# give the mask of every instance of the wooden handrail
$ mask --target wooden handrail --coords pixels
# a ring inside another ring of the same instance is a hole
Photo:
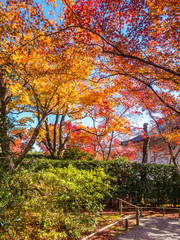
[[[142,216],[142,209],[144,208],[148,209],[146,208],[154,209],[152,208],[158,209],[162,209],[163,211],[163,217],[165,214],[165,209],[168,209],[179,210],[179,219],[180,217],[180,208],[163,207],[149,207],[143,206],[141,207],[130,203],[122,199],[118,198],[119,203],[119,207],[120,215],[122,215],[122,202],[123,202],[135,208],[136,210],[136,217],[137,225],[139,225],[139,210],[140,212],[140,216]],[[125,207],[123,208],[127,208],[129,207]]]
[[[122,199],[118,198],[119,203],[119,207],[120,215],[122,215],[122,210],[123,206],[122,208],[122,202],[123,202],[135,208],[136,210],[136,225],[139,226],[140,211],[139,208],[140,210],[139,206],[134,205]],[[141,210],[141,214],[142,216],[142,212]]]
[[[126,220],[132,217],[134,215],[129,215],[120,220],[116,221],[116,222],[109,225],[99,230],[94,233],[93,233],[90,235],[82,239],[83,240],[85,240],[89,238],[102,231],[120,222],[124,220]],[[127,229],[128,225],[126,222],[126,227]]]
[[[125,203],[131,206],[136,209],[136,225],[139,226],[139,222],[140,214],[142,217],[142,208],[159,208],[163,209],[163,216],[164,214],[164,210],[167,209],[179,209],[179,218],[180,216],[180,208],[176,208],[162,207],[140,207],[136,205],[130,203],[122,199],[118,198],[119,204],[120,215],[122,215],[122,203]],[[128,228],[128,219],[132,217],[133,217],[133,215],[129,215],[125,217],[101,229],[82,239],[82,240],[86,240],[91,237],[100,232],[118,223],[124,220],[126,220],[126,231]]]
[[[170,209],[171,211],[171,209],[176,210],[180,210],[180,208],[174,207],[175,208],[171,207],[155,207],[151,206],[153,207],[145,206],[138,206],[139,208],[150,209],[164,209],[162,208],[166,209]],[[128,209],[129,208],[130,210],[131,207],[123,207],[124,209]]]
[[[130,203],[122,199],[118,198],[119,204],[120,215],[122,215],[122,203],[125,203],[135,208],[136,210],[136,225],[139,226],[139,222],[140,214],[142,217],[142,208],[159,208],[163,209],[163,214],[163,216],[165,212],[164,211],[166,209],[178,209],[179,211],[179,218],[180,216],[180,208],[176,208],[162,207],[140,207],[136,205]],[[91,237],[100,232],[118,223],[124,220],[126,220],[126,231],[128,228],[128,219],[132,217],[134,215],[129,215],[125,217],[120,220],[116,221],[116,222],[109,225],[101,229],[82,239],[82,240],[86,240]]]
[[[122,199],[118,198],[118,200],[120,200],[125,203],[129,205],[134,207],[135,208],[139,208],[139,206],[134,205]]]

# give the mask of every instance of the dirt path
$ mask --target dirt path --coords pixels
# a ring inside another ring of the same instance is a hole
[[[180,219],[164,218],[141,218],[140,221],[140,226],[133,228],[135,229],[130,230],[123,234],[120,234],[113,239],[116,240],[180,240]]]

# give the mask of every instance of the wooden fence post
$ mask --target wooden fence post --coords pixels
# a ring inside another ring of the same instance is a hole
[[[128,230],[128,219],[125,220],[126,226],[126,230]]]
[[[119,199],[119,207],[120,215],[122,215],[122,201],[123,200]]]
[[[136,225],[139,226],[139,207],[137,207],[136,210]]]
[[[140,209],[140,217],[142,217],[142,206]]]

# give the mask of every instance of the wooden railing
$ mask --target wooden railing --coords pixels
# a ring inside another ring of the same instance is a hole
[[[85,240],[90,238],[96,234],[100,232],[105,230],[105,229],[109,228],[114,225],[120,222],[125,220],[126,225],[125,226],[126,230],[128,230],[128,219],[132,217],[134,215],[129,215],[125,217],[107,226],[101,229],[99,229],[99,230],[84,238],[81,240]]]
[[[140,207],[132,204],[122,199],[119,199],[118,197],[119,207],[120,215],[122,215],[123,203],[125,203],[129,205],[130,206],[131,206],[136,209],[136,225],[139,226],[140,211]]]
[[[133,215],[129,215],[125,217],[105,227],[99,230],[84,238],[81,240],[86,240],[90,238],[96,234],[108,228],[109,228],[114,225],[125,220],[125,229],[128,230],[129,225],[128,220],[133,217],[135,216]],[[128,202],[122,199],[118,199],[119,203],[119,207],[120,215],[122,215],[123,203],[123,202],[135,208],[136,210],[136,224],[138,227],[139,223],[139,220],[140,216],[139,211],[139,207]]]
[[[165,216],[166,210],[176,210],[179,216],[180,219],[180,208],[176,208],[172,207],[174,208],[170,207],[158,207],[146,206],[140,207],[142,206],[137,206],[139,207],[140,217],[142,217],[142,215],[143,209],[148,210],[148,209],[151,210],[155,209],[158,210],[162,209],[162,215]],[[129,209],[132,207],[123,207],[123,209]],[[122,212],[122,209],[120,209],[120,212]],[[134,206],[133,203],[132,205]],[[119,205],[121,205],[120,203]]]
[[[122,216],[123,209],[134,207],[136,211],[135,210],[136,225],[139,226],[139,220],[141,216],[142,218],[142,210],[143,208],[146,209],[162,209],[163,211],[163,217],[165,214],[165,209],[169,209],[178,210],[179,212],[179,219],[180,217],[180,208],[175,208],[163,207],[140,207],[131,203],[128,202],[122,199],[118,198],[118,204],[120,215]],[[125,220],[125,229],[128,230],[129,225],[128,220],[134,216],[135,215],[129,215],[125,217],[99,230],[84,238],[81,240],[86,240],[90,238],[96,234],[120,222]],[[128,205],[132,207],[124,207],[123,208],[123,203],[127,204]]]

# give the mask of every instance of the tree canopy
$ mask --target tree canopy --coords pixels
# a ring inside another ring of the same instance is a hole
[[[10,156],[12,152],[12,138],[13,130],[10,126],[9,115],[16,113],[32,113],[37,125],[32,128],[27,128],[28,134],[24,133],[19,152],[19,164],[37,140],[44,142],[50,153],[54,155],[61,144],[62,152],[69,138],[79,137],[75,132],[79,131],[90,134],[92,138],[96,137],[96,142],[103,154],[106,144],[102,137],[103,135],[112,146],[114,133],[120,132],[121,136],[129,135],[131,129],[129,119],[144,110],[154,118],[159,117],[173,122],[178,119],[180,114],[179,103],[180,68],[179,63],[179,14],[180,10],[179,1],[175,0],[166,1],[134,0],[123,1],[97,0],[63,0],[63,13],[58,12],[56,0],[45,0],[46,5],[52,5],[52,11],[47,15],[38,1],[29,0],[25,2],[17,0],[9,1],[7,0],[0,4],[1,22],[0,34],[1,42],[0,49],[1,53],[0,60],[0,138],[1,153],[9,160],[8,165],[13,168],[13,161]],[[89,129],[79,123],[79,130],[71,129],[69,133],[63,131],[68,123],[73,125],[73,121],[80,121],[87,116],[92,118],[94,123],[98,117],[102,124]],[[20,142],[20,134],[22,127],[13,131]],[[179,128],[176,132],[172,132],[172,138],[178,140]],[[54,122],[53,129],[49,130],[50,119],[53,115]],[[25,124],[31,118],[23,118],[17,121]],[[119,114],[119,108],[121,113],[128,113],[126,116]],[[118,139],[113,144],[118,145]]]

